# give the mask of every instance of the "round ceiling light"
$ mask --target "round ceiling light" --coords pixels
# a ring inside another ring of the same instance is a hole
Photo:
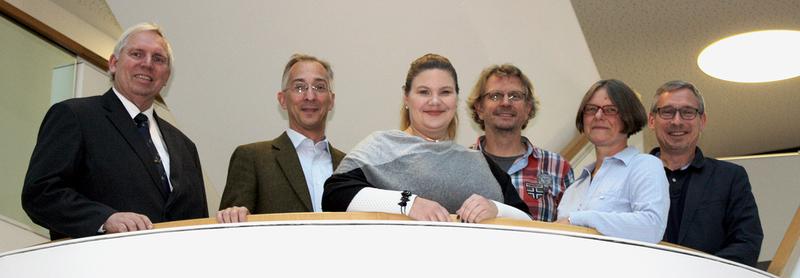
[[[786,30],[765,30],[739,34],[718,41],[705,48],[698,57],[698,65],[702,71],[711,76],[720,79],[729,81],[750,83],[776,81],[800,76],[800,31]]]

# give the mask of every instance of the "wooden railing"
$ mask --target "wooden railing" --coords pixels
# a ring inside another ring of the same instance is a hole
[[[374,212],[333,212],[311,213],[283,213],[267,214],[247,215],[247,222],[270,221],[292,221],[315,220],[390,220],[413,221],[410,217],[399,214],[393,214]],[[478,223],[480,224],[499,225],[515,227],[520,227],[537,228],[571,232],[595,235],[602,235],[594,229],[585,227],[564,224],[538,221],[530,221],[505,218],[495,218]],[[154,225],[154,229],[159,229],[181,227],[199,225],[214,224],[218,223],[215,218],[202,218],[196,219],[157,223]],[[659,245],[694,251],[693,249],[666,242],[660,242]],[[456,215],[450,215],[451,222],[457,222]]]
[[[323,212],[319,213],[283,213],[267,214],[247,215],[248,222],[263,221],[282,221],[305,220],[412,220],[410,217],[399,214],[393,214],[374,212]],[[565,224],[536,221],[528,221],[503,218],[496,218],[480,222],[480,224],[489,224],[522,227],[529,227],[550,229],[597,235],[600,235],[596,230],[589,228]],[[216,218],[201,218],[197,219],[158,223],[154,224],[154,229],[210,224],[217,224]],[[451,215],[451,222],[457,222],[455,215]]]

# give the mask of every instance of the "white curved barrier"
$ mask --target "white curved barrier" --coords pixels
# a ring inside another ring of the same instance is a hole
[[[698,252],[601,236],[536,228],[475,224],[374,220],[302,220],[217,224],[171,228],[70,240],[0,254],[0,277],[254,277],[291,276],[314,277],[426,277],[435,275],[477,277],[555,277],[775,277],[765,272]]]

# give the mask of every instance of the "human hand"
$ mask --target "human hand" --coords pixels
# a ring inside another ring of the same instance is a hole
[[[449,212],[437,202],[430,200],[417,196],[415,199],[411,208],[409,211],[409,217],[416,220],[430,221],[449,222]]]
[[[478,194],[473,194],[466,200],[465,200],[460,209],[455,212],[463,222],[472,223],[477,223],[489,219],[498,217],[498,208],[492,201]]]
[[[153,228],[153,224],[147,216],[140,214],[129,212],[118,212],[111,215],[104,224],[103,227],[108,234],[132,231],[147,230]]]
[[[248,217],[246,216],[250,214],[247,207],[242,207],[234,206],[225,209],[218,212],[216,217],[218,223],[227,223],[246,222]]]

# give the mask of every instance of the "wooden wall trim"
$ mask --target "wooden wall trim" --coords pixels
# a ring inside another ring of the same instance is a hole
[[[789,226],[786,231],[773,259],[768,268],[768,272],[780,276],[784,274],[785,267],[794,250],[797,248],[797,244],[800,237],[800,207],[798,207]],[[800,271],[797,267],[794,272]]]
[[[562,151],[561,154],[567,161],[571,161],[589,142],[587,137],[582,134],[577,134],[570,142]]]
[[[95,66],[104,71],[108,71],[108,60],[102,57],[61,33],[7,2],[8,1],[0,0],[0,13],[5,17],[49,41],[57,45],[90,63]]]

